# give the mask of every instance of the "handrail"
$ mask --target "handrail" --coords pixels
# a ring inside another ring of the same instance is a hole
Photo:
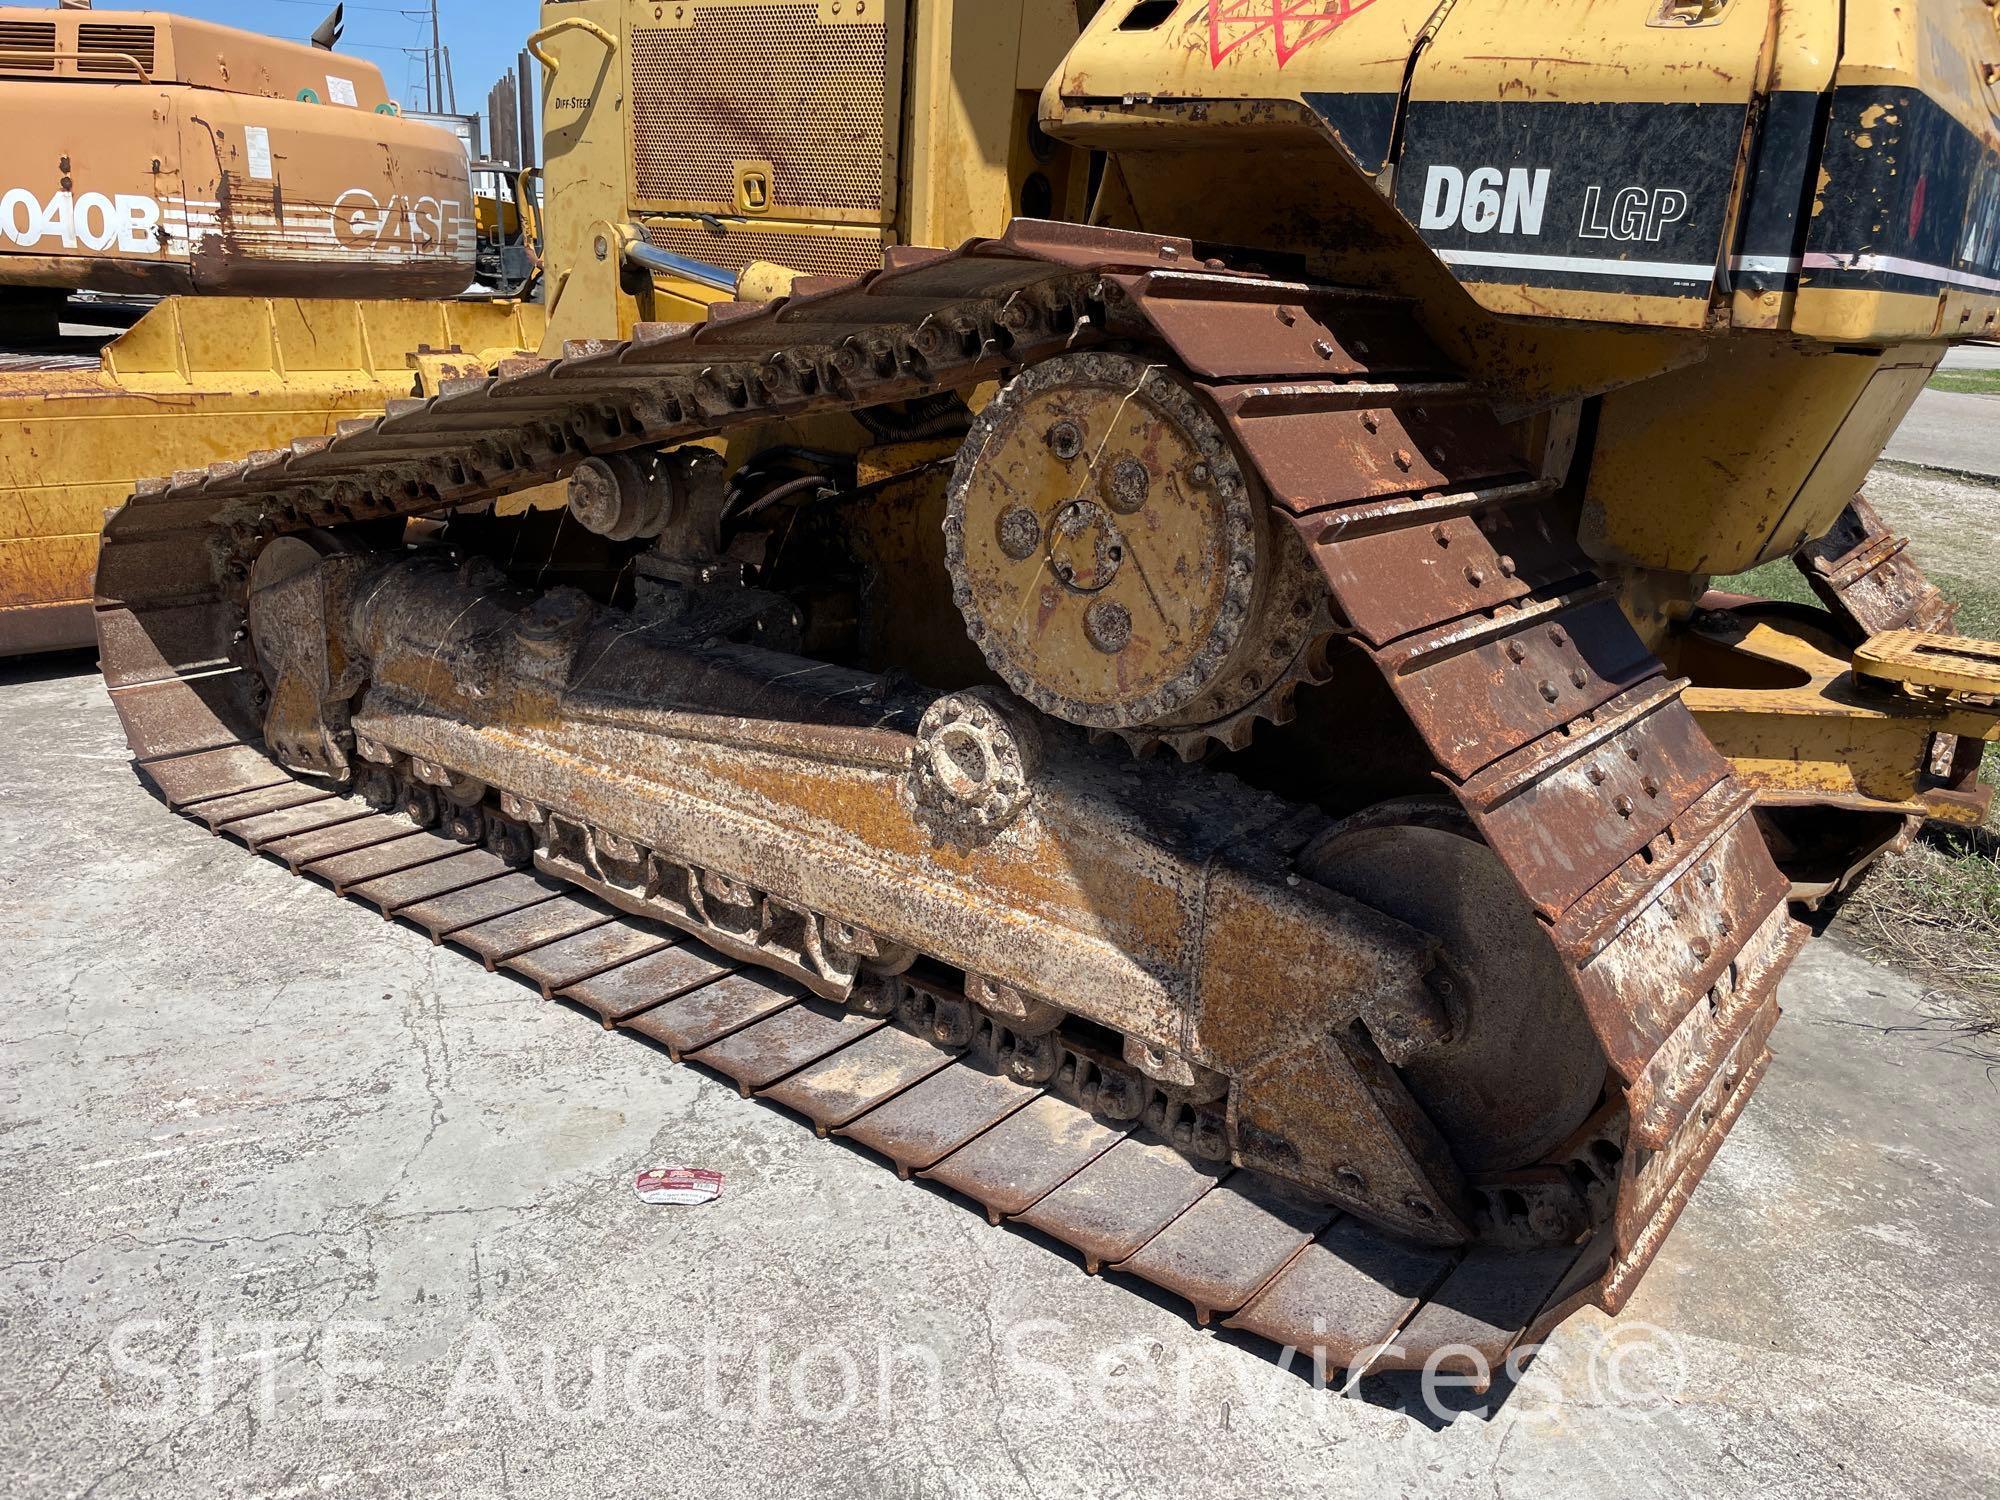
[[[540,216],[534,205],[534,195],[530,189],[530,182],[543,180],[542,168],[530,167],[521,171],[514,179],[513,183],[524,245],[538,271],[543,265],[540,246],[541,234]]]
[[[569,17],[536,31],[527,39],[526,48],[542,65],[545,70],[544,86],[554,78],[559,70],[559,60],[544,50],[544,44],[563,32],[581,29],[602,44],[608,53],[616,54],[619,44],[613,35],[594,22],[580,17]]]

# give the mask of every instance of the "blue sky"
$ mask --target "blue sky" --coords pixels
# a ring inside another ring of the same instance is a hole
[[[538,0],[438,0],[442,38],[450,53],[460,113],[482,112],[490,86],[512,65],[523,42],[539,22]],[[382,71],[392,96],[411,109],[424,107],[423,63],[403,50],[429,45],[428,0],[347,0],[345,34],[339,49],[375,63]],[[97,0],[100,8],[142,9],[175,12],[294,40],[305,40],[333,6],[334,0]]]

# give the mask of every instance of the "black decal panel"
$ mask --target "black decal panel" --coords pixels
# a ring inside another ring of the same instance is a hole
[[[1991,139],[1976,135],[1928,97],[1909,89],[1852,86],[1836,89],[1823,164],[1826,175],[1807,240],[1802,284],[1816,288],[1889,291],[1934,295],[1946,289],[2000,295],[2000,153]]]
[[[1709,295],[1720,257],[1746,116],[1741,105],[1612,103],[1469,103],[1412,101],[1408,107],[1404,155],[1397,175],[1396,206],[1462,280],[1703,299]]]

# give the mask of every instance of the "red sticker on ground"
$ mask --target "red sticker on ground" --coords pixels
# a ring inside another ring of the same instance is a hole
[[[723,1174],[711,1170],[690,1168],[659,1168],[642,1172],[635,1181],[635,1191],[642,1201],[651,1204],[692,1205],[709,1202],[720,1196],[724,1181]]]

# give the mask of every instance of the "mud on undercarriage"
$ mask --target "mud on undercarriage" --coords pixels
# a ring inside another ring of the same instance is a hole
[[[1137,1125],[1311,1230],[1224,1312],[1282,1284],[1306,1240],[1437,1247],[1458,1308],[1505,1288],[1512,1336],[1586,1298],[1621,1306],[1764,1069],[1776,983],[1798,939],[1750,803],[1549,503],[1555,483],[1524,468],[1486,407],[1391,301],[1197,262],[1188,242],[1028,222],[954,253],[907,251],[859,282],[802,282],[791,297],[460,382],[326,439],[143,487],[109,525],[99,578],[105,672],[143,770],[177,806],[307,871],[412,908],[445,892],[347,878],[414,834],[295,859],[365,818],[283,773],[349,786],[492,853],[434,856],[499,888],[525,859],[615,909],[693,934],[726,962],[750,964],[965,1058],[937,1074],[999,1079],[1120,1127]],[[938,394],[1003,381],[929,492],[941,506],[943,569],[930,565],[978,648],[978,683],[917,686],[901,662],[841,664],[894,627],[821,608],[746,521],[843,488],[810,468],[749,495],[693,442],[824,414],[932,422]],[[1184,766],[1126,749],[1245,747],[1255,720],[1284,725],[1315,695],[1414,748],[1417,786],[1372,807],[1331,807],[1298,786],[1342,781],[1338,761],[1261,775],[1254,755]],[[572,511],[634,576],[597,594],[508,567],[523,531],[465,516],[509,494],[577,475]],[[1062,1224],[1060,1180],[1008,1211]],[[416,549],[409,518],[460,515]],[[878,1104],[912,1111],[928,1082]],[[958,1149],[1001,1153],[990,1131]]]

